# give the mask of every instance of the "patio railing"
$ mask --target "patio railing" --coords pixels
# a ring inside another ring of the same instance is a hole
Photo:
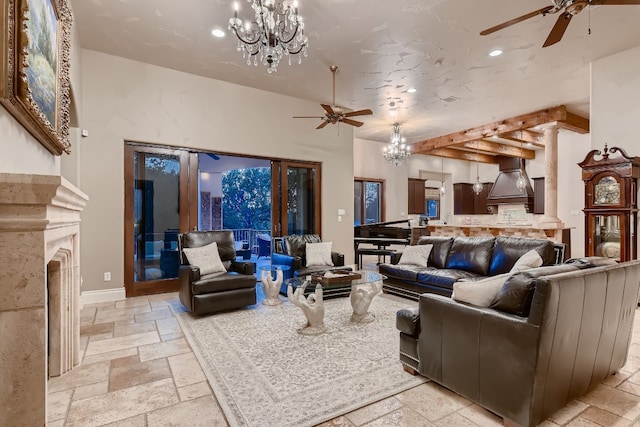
[[[232,229],[234,236],[234,240],[237,241],[247,242],[253,254],[258,255],[258,249],[257,234],[265,234],[271,236],[270,230],[243,229]]]

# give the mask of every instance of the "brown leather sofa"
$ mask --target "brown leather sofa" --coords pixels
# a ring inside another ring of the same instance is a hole
[[[236,261],[236,255],[233,232],[229,230],[220,230],[216,231],[196,231],[179,234],[179,244],[181,259],[181,265],[179,269],[179,278],[180,284],[179,297],[182,304],[192,313],[198,315],[233,309],[256,304],[256,286],[257,280],[254,274],[255,267],[252,262],[242,262]],[[183,252],[183,248],[192,248],[204,246],[216,241],[221,260],[227,271],[201,275],[198,267],[190,265]]]
[[[620,369],[625,363],[630,342],[640,283],[640,261],[631,261],[619,264],[598,266],[609,263],[594,258],[580,260],[567,264],[539,268],[514,274],[507,281],[495,300],[502,299],[502,305],[493,304],[493,308],[481,308],[457,302],[448,297],[426,293],[420,296],[418,307],[398,311],[396,324],[400,332],[400,360],[407,371],[425,376],[512,422],[524,426],[536,426],[573,399],[584,394]],[[511,315],[512,307],[524,304],[523,316]]]
[[[551,265],[562,261],[562,256],[557,253],[564,250],[564,244],[555,244],[549,240],[502,236],[492,237],[453,237],[421,236],[417,245],[433,245],[428,261],[428,267],[398,264],[402,251],[392,255],[390,263],[383,263],[378,266],[379,272],[387,277],[383,285],[386,292],[417,300],[420,294],[427,292],[448,296],[452,294],[453,284],[460,280],[480,280],[486,277],[509,272],[520,256],[531,250],[536,250],[543,260],[543,265]]]

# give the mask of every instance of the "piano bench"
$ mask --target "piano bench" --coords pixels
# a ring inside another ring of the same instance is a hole
[[[363,261],[363,255],[378,255],[378,263],[380,263],[380,259],[382,259],[382,262],[385,262],[385,257],[388,256],[390,257],[395,254],[396,251],[392,249],[385,249],[367,248],[357,249],[358,261],[358,267],[362,269]]]

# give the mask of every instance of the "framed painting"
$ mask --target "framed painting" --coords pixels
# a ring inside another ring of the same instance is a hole
[[[72,15],[68,0],[1,0],[0,18],[3,30],[0,36],[0,46],[3,56],[0,66],[0,103],[45,147],[55,155],[60,155],[64,152],[70,153],[69,132],[70,110],[70,60]]]

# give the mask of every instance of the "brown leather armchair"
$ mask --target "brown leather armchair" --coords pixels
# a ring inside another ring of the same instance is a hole
[[[306,263],[306,243],[322,243],[320,236],[316,234],[303,234],[301,235],[289,235],[282,237],[282,247],[276,249],[284,251],[283,253],[273,253],[272,264],[292,266],[293,276],[304,276],[313,273],[319,273],[339,267],[339,269],[344,270],[344,254],[332,251],[331,258],[334,266],[308,266]]]
[[[196,231],[179,234],[180,261],[179,276],[180,286],[179,297],[182,304],[192,313],[197,315],[233,309],[256,304],[256,286],[257,280],[254,274],[255,267],[253,263],[236,261],[236,255],[233,232],[229,230],[220,230],[218,231]],[[188,260],[184,253],[182,248],[195,248],[204,246],[216,241],[221,260],[227,271],[201,275],[198,267],[189,264]]]

